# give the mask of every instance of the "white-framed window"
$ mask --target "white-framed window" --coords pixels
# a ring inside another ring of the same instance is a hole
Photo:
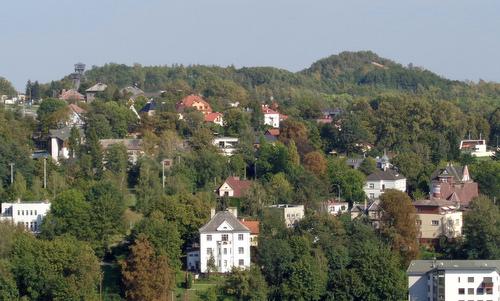
[[[369,186],[370,189],[374,189],[374,183],[370,183]]]
[[[434,226],[438,226],[439,224],[439,220],[432,220],[431,224]]]
[[[238,249],[238,253],[240,254],[244,254],[244,248],[243,247],[239,247]]]
[[[222,241],[228,241],[228,234],[222,234]]]
[[[244,264],[244,259],[239,259],[239,266],[243,266]]]
[[[212,235],[207,235],[206,238],[207,241],[212,241]]]
[[[224,260],[224,267],[227,267],[227,260]]]
[[[243,240],[244,236],[243,234],[238,234],[238,240],[241,241]]]
[[[224,255],[228,254],[227,253],[227,248],[224,248],[223,251]]]
[[[370,199],[374,199],[375,198],[374,193],[370,193],[369,196]]]

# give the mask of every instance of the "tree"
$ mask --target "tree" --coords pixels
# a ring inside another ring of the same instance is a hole
[[[162,212],[158,211],[153,211],[150,216],[142,219],[132,232],[133,241],[139,238],[139,236],[144,236],[153,246],[157,255],[163,254],[167,256],[169,264],[172,269],[177,270],[180,268],[181,264],[179,260],[181,256],[181,249],[182,243],[176,223],[166,221]]]
[[[417,257],[419,251],[417,242],[418,234],[418,229],[416,221],[416,210],[407,194],[404,192],[392,189],[387,189],[380,197],[380,206],[382,211],[382,215],[380,223],[380,230],[382,234],[389,242],[392,248],[401,255],[403,266],[407,266],[409,262]]]
[[[12,268],[9,262],[3,259],[0,259],[0,301],[18,300],[19,294],[16,282],[14,277],[11,271]]]
[[[125,286],[125,295],[128,300],[137,301],[147,300],[156,301],[164,300],[168,299],[175,282],[173,272],[169,266],[167,257],[164,255],[157,255],[151,243],[143,236],[139,236],[130,248],[130,253],[127,259],[121,262],[122,274],[123,282]]]
[[[491,200],[484,196],[480,196],[472,201],[470,204],[470,211],[466,212],[464,217],[463,232],[465,239],[463,248],[469,259],[496,259],[500,258],[500,210]]]
[[[112,145],[107,149],[105,157],[106,158],[106,162],[105,166],[107,170],[111,171],[119,180],[121,188],[125,184],[128,162],[128,155],[126,147],[122,143],[118,143]]]
[[[305,155],[303,163],[306,169],[319,176],[322,176],[326,174],[327,169],[327,165],[328,163],[323,154],[319,151],[314,151]]]
[[[366,157],[362,162],[359,167],[359,171],[363,172],[366,176],[367,176],[373,173],[377,169],[376,162],[373,158],[369,157]]]
[[[72,127],[70,133],[69,141],[68,142],[69,150],[69,154],[70,158],[76,157],[80,157],[81,153],[81,138],[79,129],[76,127]]]
[[[268,195],[274,199],[274,204],[284,203],[288,203],[291,197],[293,190],[284,173],[280,172],[272,176],[267,186],[268,190]]]
[[[249,270],[242,270],[234,268],[227,277],[223,286],[223,290],[226,295],[235,297],[237,300],[252,301],[263,301],[267,300],[268,288],[267,284],[262,274],[257,266],[253,265]]]
[[[57,238],[52,241],[43,241],[27,235],[17,239],[12,252],[12,271],[18,285],[20,295],[25,296],[31,300],[97,300],[96,288],[99,280],[100,268],[99,263],[92,250],[88,245],[73,238]]]
[[[92,128],[88,131],[87,140],[87,145],[88,153],[90,156],[92,161],[92,165],[95,177],[100,178],[102,174],[103,168],[103,151],[101,146],[99,140],[96,130]]]
[[[140,162],[139,181],[136,187],[137,199],[137,210],[145,214],[149,214],[153,209],[155,204],[160,198],[163,193],[160,178],[160,172],[157,163],[147,158],[143,158]]]
[[[93,230],[90,226],[91,212],[93,210],[89,202],[86,201],[83,193],[75,189],[70,189],[59,193],[51,203],[51,210],[44,219],[41,228],[41,237],[52,239],[65,234],[73,236],[79,240],[88,241],[93,235]]]
[[[488,160],[484,160],[486,161],[481,161],[476,164],[471,165],[471,174],[474,180],[478,182],[479,188],[482,194],[484,194],[493,199],[493,198],[500,199],[500,161]]]
[[[338,189],[340,188],[341,197],[345,199],[350,202],[359,202],[363,201],[366,197],[365,193],[363,189],[365,180],[365,175],[359,171],[351,168],[347,165],[344,159],[333,159],[329,161],[328,168],[328,174],[330,179],[331,187],[330,186],[331,191],[336,191],[338,194]]]
[[[123,220],[123,216],[125,209],[124,198],[120,191],[112,183],[105,181],[101,181],[92,186],[86,196],[87,201],[91,204],[90,225],[89,225],[92,230],[91,240],[97,254],[102,255],[116,239],[121,239],[116,235],[124,233],[125,227]]]
[[[49,98],[42,101],[37,111],[37,118],[41,125],[42,131],[48,131],[48,129],[56,127],[58,123],[68,118],[68,110],[66,102],[63,100]]]
[[[12,195],[13,199],[22,199],[26,196],[27,190],[27,186],[26,181],[22,173],[18,172],[17,172],[15,176],[14,182],[12,186]]]

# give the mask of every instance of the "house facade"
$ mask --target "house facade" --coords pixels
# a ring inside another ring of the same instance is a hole
[[[416,217],[419,228],[419,239],[422,244],[431,244],[436,243],[439,238],[443,236],[449,239],[453,239],[462,235],[462,225],[463,227],[462,213],[459,209],[459,205],[449,201],[441,199],[432,198],[425,200],[419,200],[412,203],[416,209]]]
[[[87,89],[86,92],[86,101],[90,103],[90,102],[94,101],[98,93],[102,93],[103,92],[107,89],[107,85],[102,83],[98,83],[93,86]]]
[[[70,157],[69,144],[69,138],[71,134],[71,127],[65,127],[60,129],[53,129],[49,130],[49,134],[50,144],[49,148],[51,157],[57,162],[62,159],[67,159]],[[83,141],[84,133],[81,128],[77,128],[82,142]]]
[[[255,220],[251,220],[241,219],[240,222],[244,225],[249,229],[250,229],[250,246],[253,247],[257,247],[258,245],[258,239],[260,231],[260,222]]]
[[[499,283],[500,260],[413,260],[410,264],[407,270],[409,294],[408,300],[413,301],[427,300],[434,301],[454,300],[455,301],[482,300],[486,301],[491,300],[500,300]]]
[[[177,112],[182,113],[185,109],[189,108],[193,108],[200,112],[204,114],[212,113],[212,109],[209,103],[202,98],[201,96],[192,94],[187,96],[180,101],[176,104],[176,108]]]
[[[280,214],[283,219],[286,226],[286,227],[291,228],[298,222],[303,219],[305,214],[304,205],[282,204],[275,204],[277,205],[272,205],[268,207],[272,210],[279,211]]]
[[[449,163],[446,167],[438,169],[432,174],[431,181],[431,190],[433,197],[447,200],[458,203],[462,206],[467,207],[472,199],[479,195],[478,184],[471,179],[467,165],[463,166],[455,166]]]
[[[350,203],[341,201],[335,200],[329,200],[325,202],[324,201],[323,205],[325,212],[326,212],[331,215],[339,215],[343,213],[347,213],[349,208],[349,204]]]
[[[224,126],[223,114],[218,112],[211,112],[213,113],[208,113],[204,115],[204,121],[208,123],[212,123],[216,124],[220,126]]]
[[[44,218],[50,210],[50,202],[22,202],[18,201],[13,203],[1,203],[0,208],[0,221],[8,221],[16,225],[23,226],[27,231],[35,233],[40,233],[40,226]]]
[[[239,139],[235,137],[218,137],[213,139],[212,144],[217,147],[222,154],[222,155],[226,156],[230,156],[234,154],[237,150],[237,146],[239,141]]]
[[[228,177],[223,184],[219,187],[218,192],[219,197],[242,197],[250,187],[252,183],[252,181],[248,180],[242,180],[238,177]]]
[[[401,174],[395,170],[391,169],[387,169],[385,170],[377,170],[366,178],[365,185],[363,189],[368,199],[372,200],[379,199],[380,195],[384,193],[386,189],[394,189],[406,192],[406,178]]]
[[[472,140],[468,139],[470,140],[461,140],[459,148],[461,152],[468,153],[472,156],[477,157],[490,157],[494,155],[494,151],[488,151],[487,147],[486,140],[482,139],[476,140]]]
[[[250,267],[250,259],[251,231],[237,219],[237,215],[236,210],[229,211],[228,210],[215,213],[217,214],[212,213],[211,220],[201,228],[199,229],[200,237],[200,271],[203,273],[212,272],[227,273],[231,271],[233,267],[242,269],[246,269]]]

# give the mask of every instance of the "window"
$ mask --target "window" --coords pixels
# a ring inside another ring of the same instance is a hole
[[[207,235],[206,238],[207,241],[212,241],[212,235]]]
[[[238,249],[238,253],[240,254],[244,254],[244,248],[243,247],[239,247]]]
[[[420,220],[416,220],[416,224],[420,226],[421,224],[422,226],[422,221]]]
[[[492,283],[492,277],[483,277],[483,282],[486,283]]]
[[[382,187],[382,191],[385,191],[385,184],[383,184]]]
[[[485,287],[486,294],[490,294],[489,295],[493,294],[493,288],[489,287],[487,287],[486,289]]]
[[[239,266],[243,266],[244,264],[244,259],[240,259],[239,262]]]
[[[225,252],[223,252],[225,256],[227,253],[227,248],[225,248],[222,250]]]
[[[374,183],[370,183],[369,186],[370,189],[373,189],[374,187]]]
[[[227,267],[227,260],[224,260],[224,267]]]
[[[431,224],[434,226],[438,226],[439,224],[439,220],[432,220]]]
[[[35,215],[37,215],[37,210],[35,210]]]
[[[17,210],[17,215],[20,215],[20,210]]]
[[[467,280],[468,278],[468,283],[473,283],[474,281],[474,277],[468,277]]]
[[[481,288],[477,288],[476,294],[479,295],[483,295],[484,293],[484,288],[480,287]]]
[[[33,215],[33,210],[30,210],[30,215]]]
[[[212,252],[212,248],[207,248],[207,253],[208,255],[212,255],[213,253]]]
[[[458,291],[459,296],[460,295],[464,295],[465,293],[465,288],[459,288]]]
[[[370,193],[369,196],[370,199],[374,199],[375,198],[374,193]]]
[[[228,235],[226,234],[222,234],[222,241],[228,241]]]
[[[474,288],[468,288],[468,294],[470,295],[474,295]]]
[[[225,191],[224,194],[225,197],[229,197],[229,192],[227,191]]]
[[[238,240],[242,241],[243,239],[243,234],[238,234]]]

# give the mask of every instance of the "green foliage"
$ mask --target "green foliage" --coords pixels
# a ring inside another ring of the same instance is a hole
[[[177,270],[180,268],[181,264],[179,260],[181,255],[181,248],[182,242],[175,222],[169,222],[165,220],[163,213],[154,210],[149,217],[142,219],[132,232],[132,240],[135,240],[142,235],[151,242],[157,254],[165,254],[168,258],[169,264],[172,269]]]
[[[371,174],[376,171],[377,168],[375,159],[374,159],[371,157],[366,157],[362,162],[359,167],[359,170],[367,176]]]
[[[0,95],[14,96],[17,94],[16,90],[9,81],[5,78],[0,76]]]
[[[465,213],[464,217],[463,232],[465,238],[464,245],[464,251],[469,259],[496,259],[500,258],[500,210],[491,200],[484,196],[480,196],[472,201],[470,205],[471,210]]]
[[[41,125],[42,130],[47,131],[49,129],[57,127],[60,122],[66,120],[68,117],[68,110],[67,103],[63,100],[49,98],[42,101],[37,111],[37,118]]]
[[[257,266],[252,265],[249,270],[241,270],[234,268],[225,280],[224,285],[222,289],[226,295],[235,297],[237,300],[252,301],[262,301],[267,300],[268,288],[267,284],[262,274]]]
[[[25,296],[32,300],[97,300],[96,287],[98,283],[100,269],[98,260],[89,246],[74,239],[66,238],[58,238],[52,241],[39,240],[29,236],[20,236],[16,241],[12,253],[12,272],[18,285],[20,295]]]
[[[470,166],[471,173],[474,180],[478,183],[480,192],[485,195],[493,199],[493,198],[500,199],[500,160],[484,160]]]
[[[364,174],[357,170],[351,168],[345,163],[345,159],[331,159],[329,162],[328,171],[330,179],[331,187],[332,191],[337,191],[340,185],[341,197],[350,202],[362,202],[365,198],[365,194],[363,189],[365,178]]]

